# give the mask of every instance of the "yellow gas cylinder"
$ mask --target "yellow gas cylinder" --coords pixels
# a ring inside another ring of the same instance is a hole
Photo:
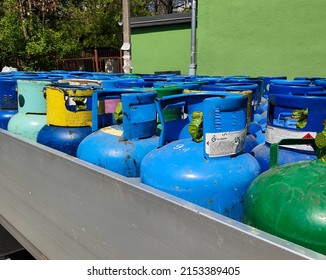
[[[44,145],[68,154],[75,156],[78,145],[82,140],[92,132],[92,99],[93,87],[88,86],[65,84],[51,84],[45,88],[47,116],[46,123],[37,135],[37,142]]]
[[[83,86],[70,85],[64,84],[66,85],[53,86],[51,85],[46,87],[47,125],[52,125],[64,127],[74,127],[91,126],[92,116],[91,110],[86,108],[91,108],[91,98],[93,90],[91,87]]]

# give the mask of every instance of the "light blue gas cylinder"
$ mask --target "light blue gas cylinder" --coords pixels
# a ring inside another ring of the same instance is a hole
[[[139,177],[140,164],[144,156],[149,152],[157,147],[159,138],[156,136],[157,116],[154,101],[157,95],[155,91],[139,91],[138,92],[123,94],[121,96],[121,106],[118,105],[115,115],[118,124],[100,129],[85,138],[78,147],[77,152],[77,157],[81,159],[99,166],[127,177]],[[117,98],[113,96],[108,98]]]
[[[292,138],[315,138],[316,134],[323,130],[322,123],[326,116],[326,92],[310,92],[303,94],[270,94],[269,99],[269,106],[267,115],[266,136],[266,142],[258,145],[251,152],[259,162],[263,172],[269,169],[270,153],[270,145],[278,142],[283,139]],[[280,146],[279,153],[279,165],[300,161],[314,160],[316,158],[310,146],[303,146],[287,145],[285,146]]]
[[[37,135],[40,130],[46,123],[46,102],[44,94],[44,87],[52,82],[45,80],[17,80],[18,100],[18,113],[11,117],[8,123],[8,131],[22,136],[31,140],[36,141]]]
[[[17,83],[15,79],[11,77],[7,76],[8,77],[1,77],[0,80],[0,128],[7,130],[8,123],[12,116],[16,114],[18,112],[17,95]]]
[[[175,120],[170,124],[164,120],[163,109],[183,105],[185,112],[189,112],[186,104],[193,103],[192,98],[198,99],[199,93],[192,93],[175,96],[168,96],[157,100],[157,108],[159,116],[163,121],[162,132],[160,136],[159,148],[152,151],[145,156],[141,164],[141,182],[158,189],[236,220],[240,221],[242,216],[243,202],[245,191],[254,178],[260,174],[260,167],[257,161],[248,153],[244,153],[247,125],[246,115],[247,101],[247,95],[222,93],[217,97],[205,94],[201,104],[197,105],[197,110],[191,113],[192,119],[190,123],[180,120],[178,127]],[[184,125],[192,135],[188,138],[178,139],[179,131],[183,130]],[[176,139],[170,141],[165,137],[169,134],[174,134]]]

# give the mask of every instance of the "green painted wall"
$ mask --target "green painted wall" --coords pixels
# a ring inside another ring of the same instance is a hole
[[[297,76],[326,77],[326,0],[216,0],[198,0],[197,54],[197,74],[220,75],[286,75],[289,79]]]
[[[176,25],[167,25],[148,27],[144,27],[132,28],[131,34],[132,54],[132,72],[142,74],[152,74],[157,71],[181,71],[182,74],[188,74],[188,67],[190,63],[191,31],[190,24],[178,24]]]

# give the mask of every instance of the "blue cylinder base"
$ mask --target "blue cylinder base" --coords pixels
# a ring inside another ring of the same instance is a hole
[[[292,149],[284,148],[280,146],[278,154],[279,154],[278,166],[279,165],[283,165],[289,163],[297,162],[300,161],[304,161],[315,160],[316,156],[313,154],[308,152],[308,153],[299,152],[299,151]],[[251,154],[256,158],[259,163],[261,167],[262,172],[266,172],[269,168],[270,154],[270,145],[266,143],[261,143],[252,150]]]
[[[140,177],[140,165],[142,160],[145,155],[158,146],[158,136],[143,139],[126,141],[123,137],[114,135],[107,133],[105,128],[95,132],[84,139],[80,144],[77,151],[77,157],[91,163],[127,177]],[[116,131],[121,131],[122,127],[114,126]]]
[[[236,156],[227,156],[216,158],[205,159],[203,152],[203,147],[202,143],[197,143],[189,139],[182,139],[173,142],[151,152],[143,159],[141,166],[141,181],[143,183],[173,195],[236,220],[241,221],[244,195],[249,185],[260,173],[260,168],[258,163],[251,155],[247,153]]]
[[[246,137],[245,147],[245,151],[246,153],[250,153],[254,147],[255,147],[259,144],[257,140],[254,135],[251,134],[247,134]]]
[[[62,127],[49,125],[45,125],[39,132],[37,139],[37,142],[44,145],[73,156],[76,156],[78,146],[82,140],[92,132],[91,127]]]

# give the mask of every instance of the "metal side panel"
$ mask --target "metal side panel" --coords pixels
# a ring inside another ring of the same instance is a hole
[[[21,236],[21,244],[27,243],[31,253],[35,252],[36,258],[61,259],[224,259],[322,259],[326,257],[314,252],[225,217],[139,183],[137,179],[129,179],[20,137],[0,129],[0,221],[16,238]]]

